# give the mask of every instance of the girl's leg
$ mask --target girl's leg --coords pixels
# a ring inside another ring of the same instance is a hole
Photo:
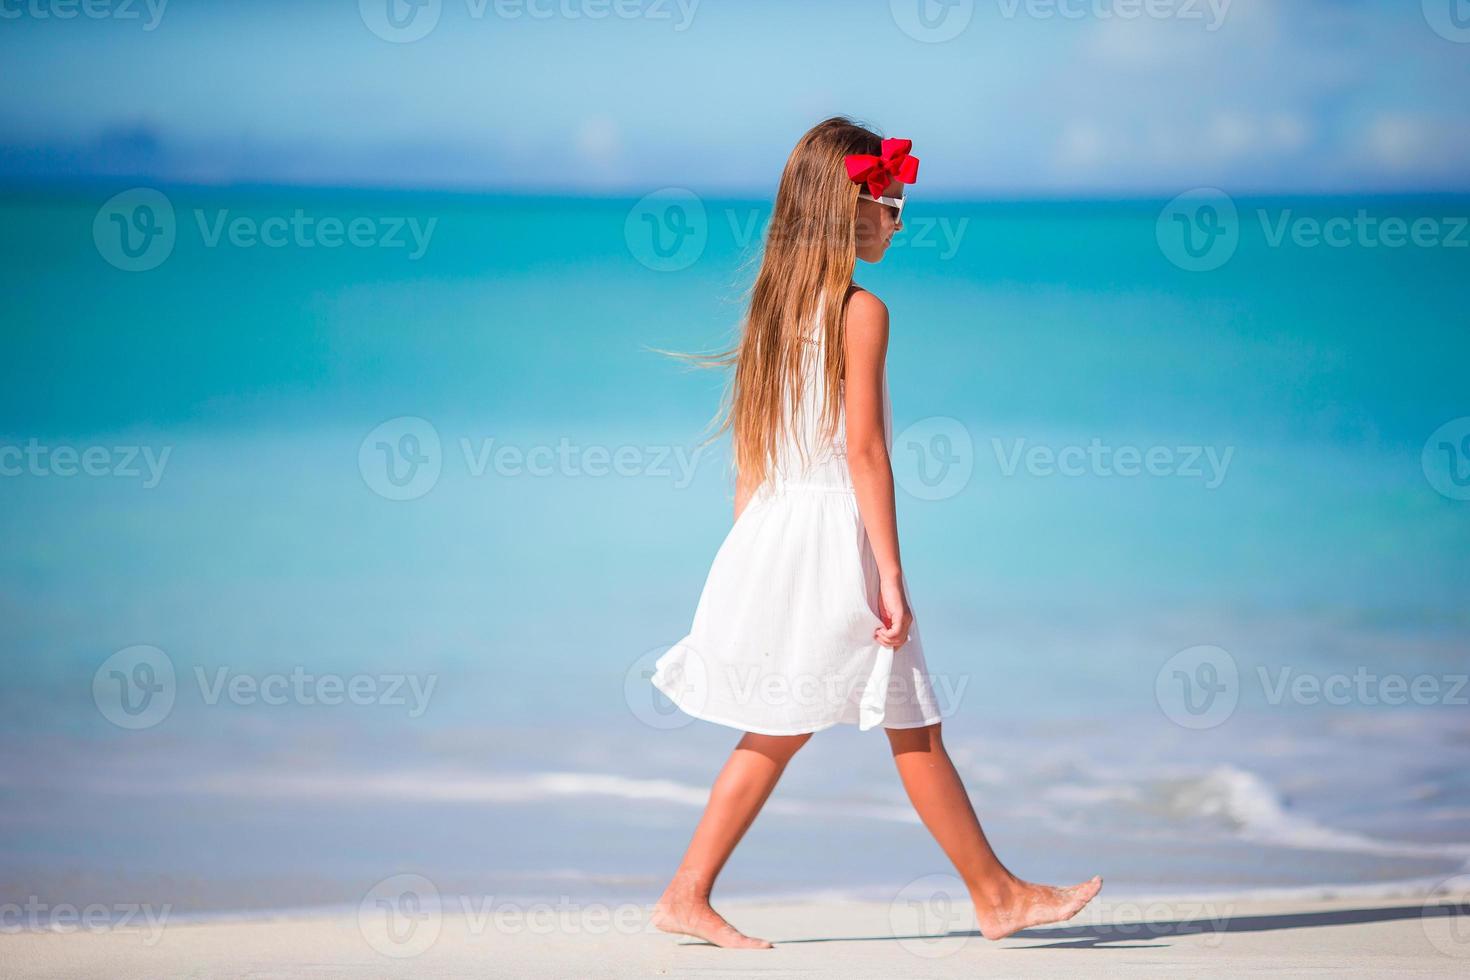
[[[792,736],[768,736],[745,733],[711,788],[709,801],[678,870],[655,907],[651,922],[662,931],[692,935],[718,946],[737,948],[771,948],[772,943],[740,933],[713,910],[708,902],[716,877],[771,793],[793,754],[811,738],[811,733]]]
[[[1027,927],[1066,920],[1076,914],[1101,889],[1101,877],[1064,889],[1024,882],[1007,870],[991,849],[962,782],[942,743],[939,723],[915,729],[886,729],[899,772],[907,793],[919,816],[956,868],[970,893],[982,935],[991,940],[1003,938]]]

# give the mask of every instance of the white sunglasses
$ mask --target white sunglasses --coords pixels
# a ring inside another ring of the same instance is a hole
[[[865,187],[860,189],[858,196],[860,199],[872,201],[886,206],[894,210],[894,220],[901,220],[903,208],[907,197],[889,197],[872,195]]]

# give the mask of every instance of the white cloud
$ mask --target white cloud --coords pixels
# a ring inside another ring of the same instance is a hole
[[[1091,120],[1071,120],[1063,129],[1058,140],[1056,159],[1058,166],[1067,171],[1081,171],[1103,163],[1108,153],[1108,138],[1102,126]]]
[[[1227,157],[1257,156],[1266,158],[1288,156],[1298,152],[1308,144],[1308,124],[1299,116],[1289,112],[1276,112],[1264,114],[1236,111],[1216,114],[1205,130],[1203,143],[1207,149]]]
[[[603,161],[619,156],[622,148],[621,131],[616,121],[609,117],[600,116],[583,120],[578,129],[575,142],[578,152],[590,162]]]
[[[1470,155],[1470,121],[1465,118],[1448,118],[1421,113],[1385,112],[1374,116],[1362,130],[1359,149],[1370,166],[1398,174],[1447,176],[1459,172]]]

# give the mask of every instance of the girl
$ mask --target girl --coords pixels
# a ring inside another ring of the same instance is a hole
[[[708,904],[715,878],[768,797],[792,756],[815,732],[843,722],[885,729],[908,798],[959,872],[970,894],[983,936],[998,940],[1023,928],[1070,918],[1100,890],[1100,877],[1066,889],[1027,883],[1010,873],[993,853],[940,737],[941,721],[901,571],[890,455],[892,421],[884,366],[890,324],[884,302],[852,282],[855,261],[880,262],[901,222],[905,184],[915,183],[918,165],[906,140],[887,140],[841,117],[825,120],[801,137],[782,173],[759,272],[737,348],[701,363],[735,365],[722,431],[731,428],[737,476],[734,525],[714,559],[688,635],[658,659],[652,683],[688,714],[745,732],[720,774],[682,863],[654,909],[653,923],[663,931],[691,935],[723,947],[770,948],[772,943],[738,932]]]

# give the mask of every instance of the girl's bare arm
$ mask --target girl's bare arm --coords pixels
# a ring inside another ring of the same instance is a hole
[[[905,594],[899,548],[893,476],[885,434],[882,389],[889,327],[888,310],[881,300],[864,290],[853,292],[846,312],[846,344],[845,398],[846,436],[849,469],[854,483],[860,515],[877,563],[880,579],[880,599],[885,627],[875,632],[875,638],[885,645],[897,647],[907,640],[912,619]]]

